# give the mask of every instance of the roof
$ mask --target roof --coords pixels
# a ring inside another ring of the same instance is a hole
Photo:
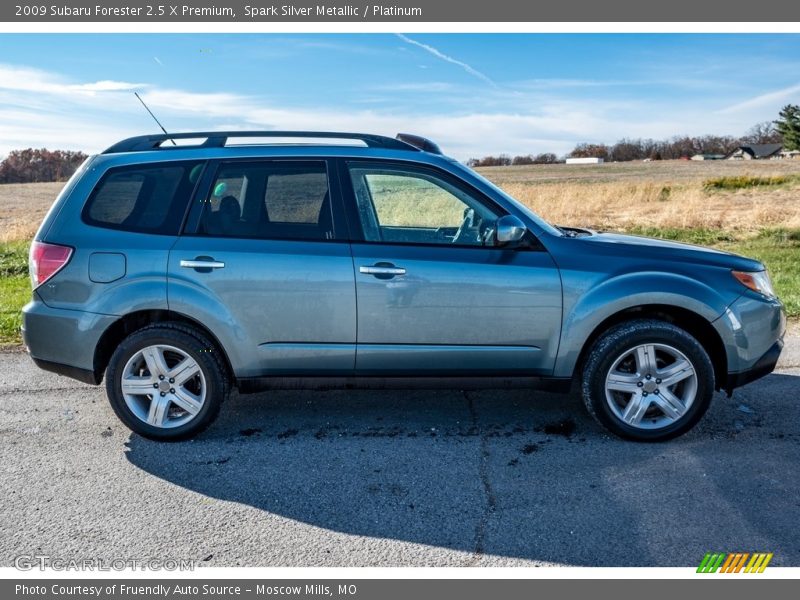
[[[173,150],[179,148],[222,148],[228,146],[229,138],[243,140],[250,138],[254,140],[250,145],[263,145],[265,142],[254,139],[284,138],[306,140],[309,145],[329,145],[316,140],[353,140],[360,141],[369,148],[378,148],[389,150],[421,151],[436,154],[443,154],[434,142],[422,137],[410,134],[399,134],[394,138],[377,135],[345,132],[292,131],[207,131],[205,132],[187,132],[137,136],[120,141],[104,151],[103,154],[109,154],[163,150]],[[176,144],[176,140],[189,143]],[[337,145],[331,141],[331,145]]]
[[[769,157],[781,151],[783,146],[778,143],[773,143],[771,144],[752,144],[739,146],[738,150],[746,152],[755,158],[764,158]]]

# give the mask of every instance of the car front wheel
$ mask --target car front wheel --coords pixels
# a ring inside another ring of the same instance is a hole
[[[667,322],[643,319],[628,322],[610,329],[595,342],[586,361],[583,372],[582,395],[588,410],[602,425],[619,436],[638,441],[662,441],[681,435],[693,427],[704,415],[710,404],[714,388],[714,375],[712,363],[706,351],[695,338],[680,328]]]
[[[107,393],[112,407],[119,418],[133,431],[147,438],[167,441],[184,439],[200,433],[215,419],[228,392],[228,384],[225,369],[215,348],[201,333],[178,323],[164,323],[150,326],[133,333],[123,340],[110,359],[106,376]]]

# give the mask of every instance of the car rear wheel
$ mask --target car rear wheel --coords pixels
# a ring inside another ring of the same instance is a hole
[[[714,389],[714,373],[710,358],[700,343],[685,331],[669,323],[655,320],[636,320],[618,326],[603,334],[593,345],[583,370],[582,395],[588,410],[602,425],[619,436],[638,441],[662,441],[681,435],[693,427],[702,417],[708,408]]]
[[[180,440],[197,434],[209,426],[216,417],[223,401],[228,393],[228,383],[225,369],[216,349],[202,334],[181,324],[165,323],[147,327],[126,337],[111,357],[106,376],[107,393],[112,407],[120,419],[133,431],[145,437],[161,440]]]

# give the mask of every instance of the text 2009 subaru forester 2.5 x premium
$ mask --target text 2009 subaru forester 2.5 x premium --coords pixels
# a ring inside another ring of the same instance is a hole
[[[566,389],[577,378],[588,410],[613,433],[635,440],[664,440],[684,433],[701,419],[716,389],[730,390],[773,371],[782,347],[786,318],[762,263],[735,255],[678,243],[552,226],[471,170],[442,154],[434,143],[419,137],[296,132],[210,132],[136,137],[123,141],[86,161],[62,191],[41,226],[31,247],[32,300],[24,309],[23,339],[38,366],[97,385],[104,377],[111,404],[121,420],[136,433],[155,439],[183,439],[209,426],[233,385],[243,392],[282,387],[422,385],[474,386],[520,384]]]

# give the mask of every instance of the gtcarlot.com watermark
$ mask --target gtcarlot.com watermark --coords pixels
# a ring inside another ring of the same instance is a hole
[[[132,558],[100,558],[96,557],[80,558],[66,558],[40,554],[30,554],[15,556],[14,565],[18,570],[27,571],[35,570],[74,571],[120,571],[131,570],[154,571],[193,571],[200,562],[194,559]]]

